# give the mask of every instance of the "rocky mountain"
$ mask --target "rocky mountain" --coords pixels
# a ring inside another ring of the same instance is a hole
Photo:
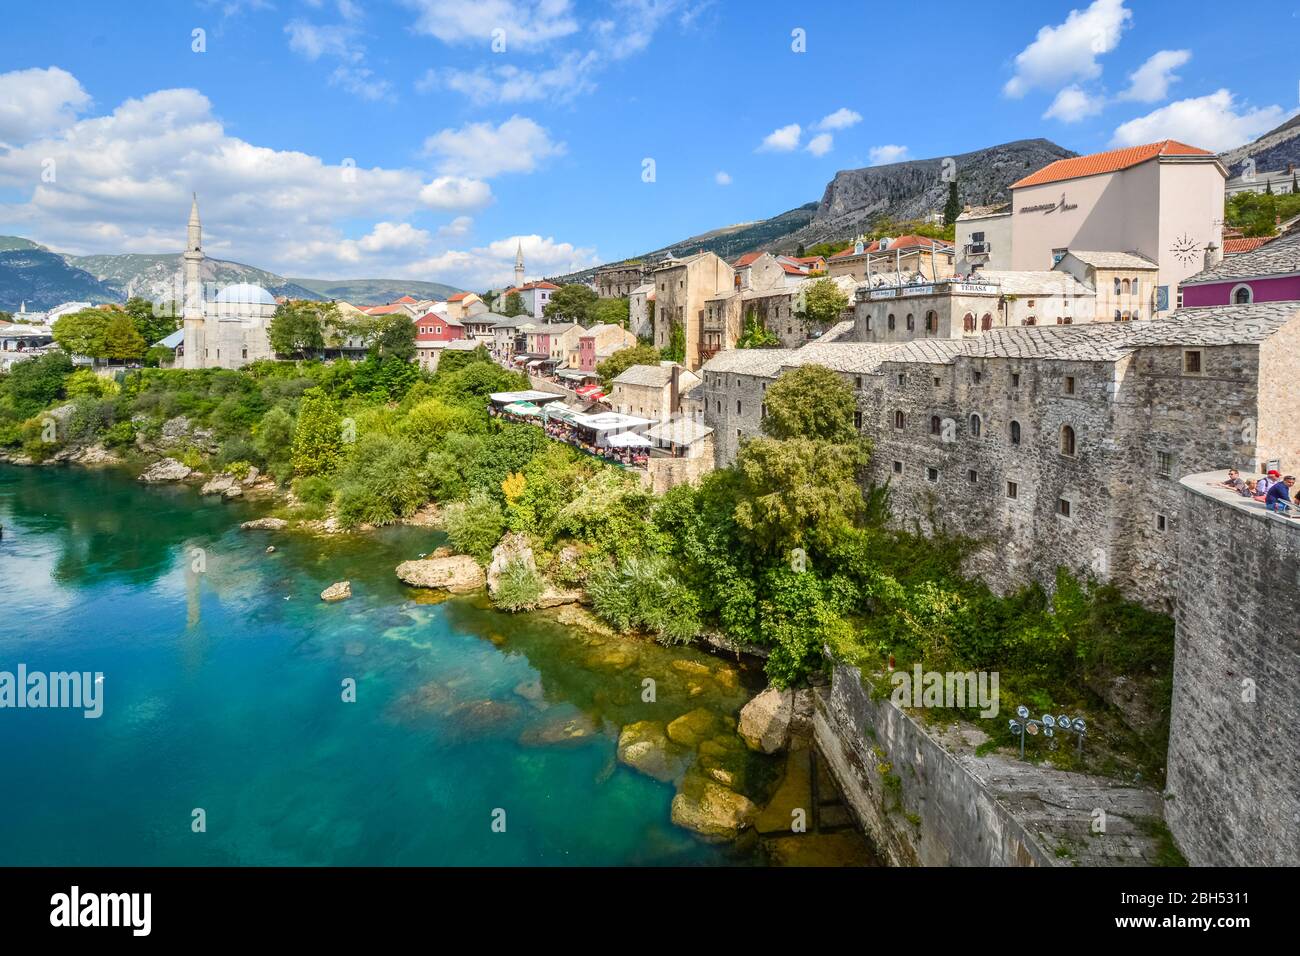
[[[441,283],[398,279],[359,279],[329,280],[297,278],[283,280],[311,291],[321,298],[344,300],[357,305],[389,303],[406,294],[419,299],[435,299],[440,300],[463,290],[453,286]]]
[[[183,261],[180,254],[128,254],[80,256],[60,254],[22,237],[0,236],[0,310],[15,311],[24,300],[30,311],[44,310],[68,301],[123,302],[134,295],[161,301],[179,295]],[[260,285],[275,295],[310,300],[344,299],[359,305],[387,302],[409,293],[418,298],[443,298],[460,290],[441,283],[379,279],[324,280],[288,278],[241,263],[208,258],[203,262],[202,281],[219,286],[241,283]]]
[[[88,301],[93,303],[118,302],[123,300],[119,292],[88,272],[70,265],[63,257],[33,243],[25,247],[6,242],[0,250],[0,310],[14,312],[25,302],[28,311],[40,311],[68,301]],[[6,241],[14,237],[0,237]]]
[[[709,250],[728,260],[750,251],[762,250],[792,254],[801,243],[807,246],[824,241],[848,239],[884,219],[898,221],[921,220],[943,212],[949,188],[943,172],[950,169],[957,177],[960,201],[966,205],[983,205],[1006,200],[1010,184],[1049,163],[1078,155],[1044,138],[1012,142],[951,157],[941,157],[842,171],[826,186],[820,202],[809,203],[771,218],[710,231],[633,258],[654,261],[672,252],[679,255]],[[553,278],[555,282],[585,281],[594,275],[595,269]]]
[[[1300,169],[1300,113],[1286,122],[1250,143],[1236,149],[1220,154],[1220,159],[1234,177],[1243,174],[1245,160],[1252,157],[1255,161],[1255,168],[1258,173],[1269,173],[1286,170],[1292,163]]]

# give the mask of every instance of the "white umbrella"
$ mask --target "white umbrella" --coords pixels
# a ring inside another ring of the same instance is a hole
[[[632,432],[623,432],[612,435],[607,438],[607,444],[611,447],[627,447],[632,448],[651,447],[653,443],[645,437],[639,434]]]

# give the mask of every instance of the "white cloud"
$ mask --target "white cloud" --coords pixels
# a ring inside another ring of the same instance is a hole
[[[1004,85],[1004,92],[1008,97],[1021,98],[1032,88],[1054,88],[1074,80],[1097,78],[1103,72],[1097,57],[1115,49],[1132,14],[1124,5],[1125,0],[1096,0],[1084,10],[1071,10],[1065,21],[1059,25],[1042,27],[1033,42],[1015,57],[1016,74]]]
[[[89,106],[91,99],[74,76],[62,69],[52,66],[46,69],[34,68],[0,74],[0,145],[25,142],[31,138],[69,125],[77,113]]]
[[[1091,95],[1077,85],[1072,85],[1061,90],[1043,116],[1044,119],[1056,119],[1066,123],[1075,123],[1101,112],[1105,105],[1104,97]]]
[[[443,174],[486,179],[507,172],[532,172],[543,160],[564,154],[564,144],[553,141],[546,130],[531,119],[515,115],[494,128],[489,122],[467,124],[458,129],[445,129],[427,138],[424,151],[441,156],[439,168]]]
[[[1172,72],[1185,65],[1192,58],[1191,50],[1163,50],[1154,54],[1140,67],[1129,76],[1130,87],[1120,95],[1120,99],[1151,103],[1161,101],[1167,97],[1171,84],[1181,79]]]
[[[497,103],[506,104],[540,101],[565,103],[596,88],[593,77],[600,59],[593,51],[585,54],[568,53],[552,67],[535,71],[521,68],[511,63],[491,67],[481,66],[471,70],[430,68],[416,84],[416,89],[421,92],[442,88],[461,93],[477,105]]]
[[[1111,142],[1116,147],[1139,145],[1171,138],[1205,149],[1221,152],[1246,143],[1281,123],[1288,114],[1279,106],[1252,108],[1238,107],[1232,92],[1221,88],[1213,94],[1174,102],[1141,117],[1128,121],[1117,128]]]
[[[476,179],[453,176],[442,176],[423,186],[419,194],[420,202],[431,208],[441,210],[479,210],[492,202],[492,193],[488,184]]]
[[[432,36],[446,43],[481,43],[485,48],[493,41],[493,30],[503,30],[507,50],[537,48],[554,40],[576,33],[580,28],[569,0],[440,0],[402,0],[403,4],[416,12],[415,31]]]
[[[828,115],[816,124],[816,129],[827,130],[840,130],[849,128],[862,121],[862,115],[848,108],[842,107]]]
[[[812,138],[808,143],[805,149],[815,156],[819,157],[823,156],[833,148],[833,136],[829,133],[820,133]]]
[[[868,152],[871,166],[884,165],[907,160],[909,151],[907,146],[890,144],[872,147]]]
[[[490,187],[473,179],[445,176],[430,182],[416,169],[360,167],[337,158],[329,161],[303,152],[265,148],[227,134],[201,92],[174,88],[123,101],[110,114],[64,120],[61,126],[0,151],[0,194],[18,197],[0,204],[0,218],[9,230],[70,253],[168,252],[181,250],[192,190],[198,190],[207,253],[287,274],[328,275],[345,266],[381,273],[403,268],[432,252],[438,240],[409,220],[420,212],[464,212],[490,202]],[[52,183],[41,180],[42,161],[54,159],[56,175]],[[0,74],[0,91],[16,81],[14,74]],[[347,229],[364,223],[359,235]]]
[[[797,149],[802,132],[801,126],[796,123],[779,128],[766,136],[759,147],[759,151],[769,151],[786,152]]]
[[[447,276],[447,280],[467,288],[480,289],[502,286],[512,282],[516,248],[521,245],[528,276],[558,275],[581,270],[597,265],[600,261],[593,248],[578,247],[566,242],[557,242],[554,238],[535,235],[511,236],[468,250],[448,250],[412,263],[402,274],[406,277]]]
[[[714,178],[717,185],[726,186],[732,184],[732,177],[725,171],[718,171]]]
[[[349,24],[318,25],[296,18],[284,27],[289,39],[290,50],[312,62],[328,57],[340,61],[329,76],[329,82],[365,100],[376,101],[388,98],[392,92],[391,83],[377,76],[365,65],[365,47],[359,42],[357,29]],[[359,16],[359,11],[349,6],[345,8],[345,15]]]
[[[450,222],[439,228],[437,234],[440,239],[460,238],[468,234],[472,227],[474,221],[470,216],[458,216]]]

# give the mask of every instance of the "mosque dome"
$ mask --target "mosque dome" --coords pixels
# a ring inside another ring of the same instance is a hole
[[[219,304],[238,305],[263,305],[276,306],[275,297],[263,287],[247,283],[237,283],[223,288],[216,296],[215,302]]]

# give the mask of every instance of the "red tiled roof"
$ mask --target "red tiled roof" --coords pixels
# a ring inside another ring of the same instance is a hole
[[[438,321],[448,325],[459,326],[464,325],[461,321],[444,316],[434,312],[429,312],[419,318],[417,322]]]
[[[466,292],[460,292],[453,295],[449,297],[447,301],[459,301],[465,298],[472,293]]]
[[[1151,144],[1126,148],[1056,161],[1012,184],[1011,189],[1033,186],[1119,171],[1141,164],[1160,156],[1214,156],[1211,152],[1174,140],[1168,139]]]
[[[886,252],[896,249],[906,250],[915,248],[945,250],[951,248],[951,244],[943,240],[937,240],[914,235],[905,235],[893,239]],[[869,244],[865,246],[863,254],[880,252],[880,240],[875,240]],[[852,247],[829,257],[833,259],[840,259],[857,255]]]
[[[362,310],[371,316],[382,315],[387,315],[395,313],[405,311],[404,305],[399,304],[373,306]]]
[[[1223,244],[1223,251],[1224,255],[1240,254],[1250,252],[1269,242],[1274,237],[1253,237],[1251,238],[1225,238]]]
[[[753,252],[743,255],[732,264],[733,268],[743,268],[751,264],[764,254],[761,252]]]
[[[408,295],[404,295],[389,304],[414,304],[417,300]]]

